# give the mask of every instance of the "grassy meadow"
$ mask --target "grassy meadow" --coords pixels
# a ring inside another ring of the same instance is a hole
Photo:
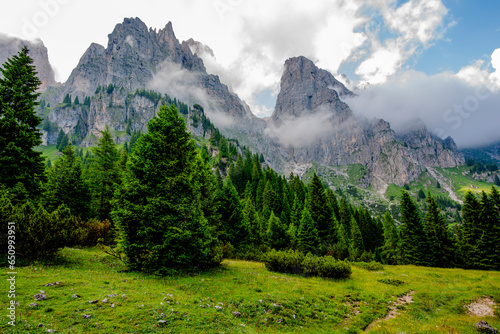
[[[493,317],[472,317],[464,306],[485,296],[500,302],[500,272],[491,272],[456,269],[441,269],[410,266],[386,266],[380,271],[369,271],[353,266],[352,278],[345,280],[329,280],[268,272],[262,263],[231,260],[226,260],[215,270],[178,277],[160,277],[125,271],[122,263],[97,249],[71,249],[65,248],[53,264],[36,264],[17,268],[16,291],[17,315],[15,327],[8,325],[6,316],[1,316],[0,333],[45,333],[49,328],[61,333],[301,333],[360,333],[373,321],[386,315],[397,298],[413,291],[413,302],[398,307],[398,316],[392,319],[380,321],[370,328],[369,333],[477,333],[474,324],[483,319],[495,328],[500,328],[499,307]],[[7,316],[8,297],[7,268],[3,268],[0,278],[4,287],[0,301]],[[39,307],[29,307],[40,290],[46,291],[47,300],[36,301]],[[55,282],[61,283],[53,286],[43,286]]]

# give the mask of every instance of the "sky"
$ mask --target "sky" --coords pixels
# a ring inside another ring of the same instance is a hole
[[[56,80],[64,82],[92,41],[107,46],[107,35],[126,17],[138,17],[150,27],[161,29],[171,20],[177,37],[180,41],[192,38],[210,47],[215,55],[201,54],[209,73],[215,74],[245,101],[257,116],[267,116],[272,113],[285,60],[298,55],[306,56],[338,78],[342,72],[349,78],[348,87],[355,90],[359,97],[348,102],[355,113],[369,118],[378,117],[388,120],[393,128],[400,128],[420,117],[431,131],[442,137],[452,136],[460,147],[480,146],[500,140],[500,132],[496,129],[500,121],[500,62],[500,2],[495,0],[313,0],[306,2],[302,0],[145,0],[139,1],[111,0],[24,0],[8,2],[0,13],[0,33],[25,39],[41,39],[49,51],[49,59],[56,72]]]

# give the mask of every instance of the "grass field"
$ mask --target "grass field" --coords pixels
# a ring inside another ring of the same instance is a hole
[[[359,333],[374,320],[385,315],[398,297],[414,290],[413,303],[401,306],[397,318],[376,323],[369,333],[476,333],[474,324],[483,318],[494,327],[500,327],[498,308],[494,317],[479,318],[470,316],[464,306],[486,295],[500,302],[500,273],[454,269],[440,269],[409,266],[386,266],[383,271],[372,272],[352,266],[352,279],[337,281],[268,272],[262,263],[225,260],[220,268],[190,276],[165,278],[124,271],[120,262],[96,249],[63,249],[56,265],[32,265],[18,268],[16,282],[17,321],[15,328],[7,324],[8,319],[2,314],[1,333],[42,333],[51,328],[61,333],[323,333]],[[3,312],[7,313],[8,298],[7,269],[3,268],[1,276],[5,292],[0,295]],[[47,299],[38,301],[38,307],[30,307],[35,294],[45,290]],[[388,284],[395,280],[402,281],[401,285]],[[61,283],[53,286],[43,285],[57,281]],[[95,304],[89,304],[90,300],[100,300]],[[158,320],[166,320],[163,325]],[[73,298],[74,293],[81,297]],[[110,299],[106,304],[104,298]]]

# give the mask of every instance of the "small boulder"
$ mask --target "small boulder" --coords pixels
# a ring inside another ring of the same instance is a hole
[[[493,334],[497,334],[498,332],[499,331],[495,329],[485,321],[483,319],[476,324],[476,329],[482,333]]]
[[[34,302],[28,305],[31,307],[38,307],[38,304],[36,302]]]
[[[34,295],[35,300],[39,301],[47,299],[47,296],[46,295],[41,293],[38,293]]]
[[[70,297],[75,298],[79,298],[81,297],[77,294],[74,294]]]
[[[102,303],[107,303],[110,301],[108,300],[110,299],[106,298],[102,300]]]
[[[164,324],[167,323],[167,320],[158,320],[159,325],[160,324]]]
[[[89,303],[91,304],[95,304],[99,302],[99,300],[95,299],[97,300],[90,300]]]
[[[84,314],[81,316],[85,319],[87,319],[91,318],[91,315]]]
[[[236,317],[241,317],[241,313],[237,311],[233,311],[232,314]]]

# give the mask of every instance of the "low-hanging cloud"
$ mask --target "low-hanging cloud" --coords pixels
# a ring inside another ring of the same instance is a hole
[[[190,105],[197,103],[203,106],[208,117],[219,127],[223,128],[233,126],[234,120],[230,116],[219,110],[219,106],[216,101],[209,97],[206,91],[200,87],[200,73],[190,71],[184,68],[179,64],[167,61],[160,66],[160,70],[156,73],[148,85],[150,89],[167,94],[172,98],[176,98],[181,101]]]
[[[430,131],[442,138],[450,136],[454,139],[459,147],[476,147],[500,141],[500,133],[497,128],[500,123],[500,92],[484,82],[470,82],[453,73],[444,73],[432,76],[428,76],[420,72],[408,71],[390,77],[385,83],[378,85],[373,85],[363,90],[356,91],[358,96],[346,101],[356,115],[371,118],[375,117],[384,119],[390,122],[392,128],[396,131],[404,131],[406,127],[417,119],[424,121]]]
[[[329,120],[332,116],[331,110],[327,107],[324,107],[312,114],[305,112],[303,116],[297,117],[292,117],[284,119],[279,126],[270,123],[265,130],[264,134],[279,141],[283,145],[287,147],[296,147],[294,148],[309,146],[332,131],[332,127]]]

